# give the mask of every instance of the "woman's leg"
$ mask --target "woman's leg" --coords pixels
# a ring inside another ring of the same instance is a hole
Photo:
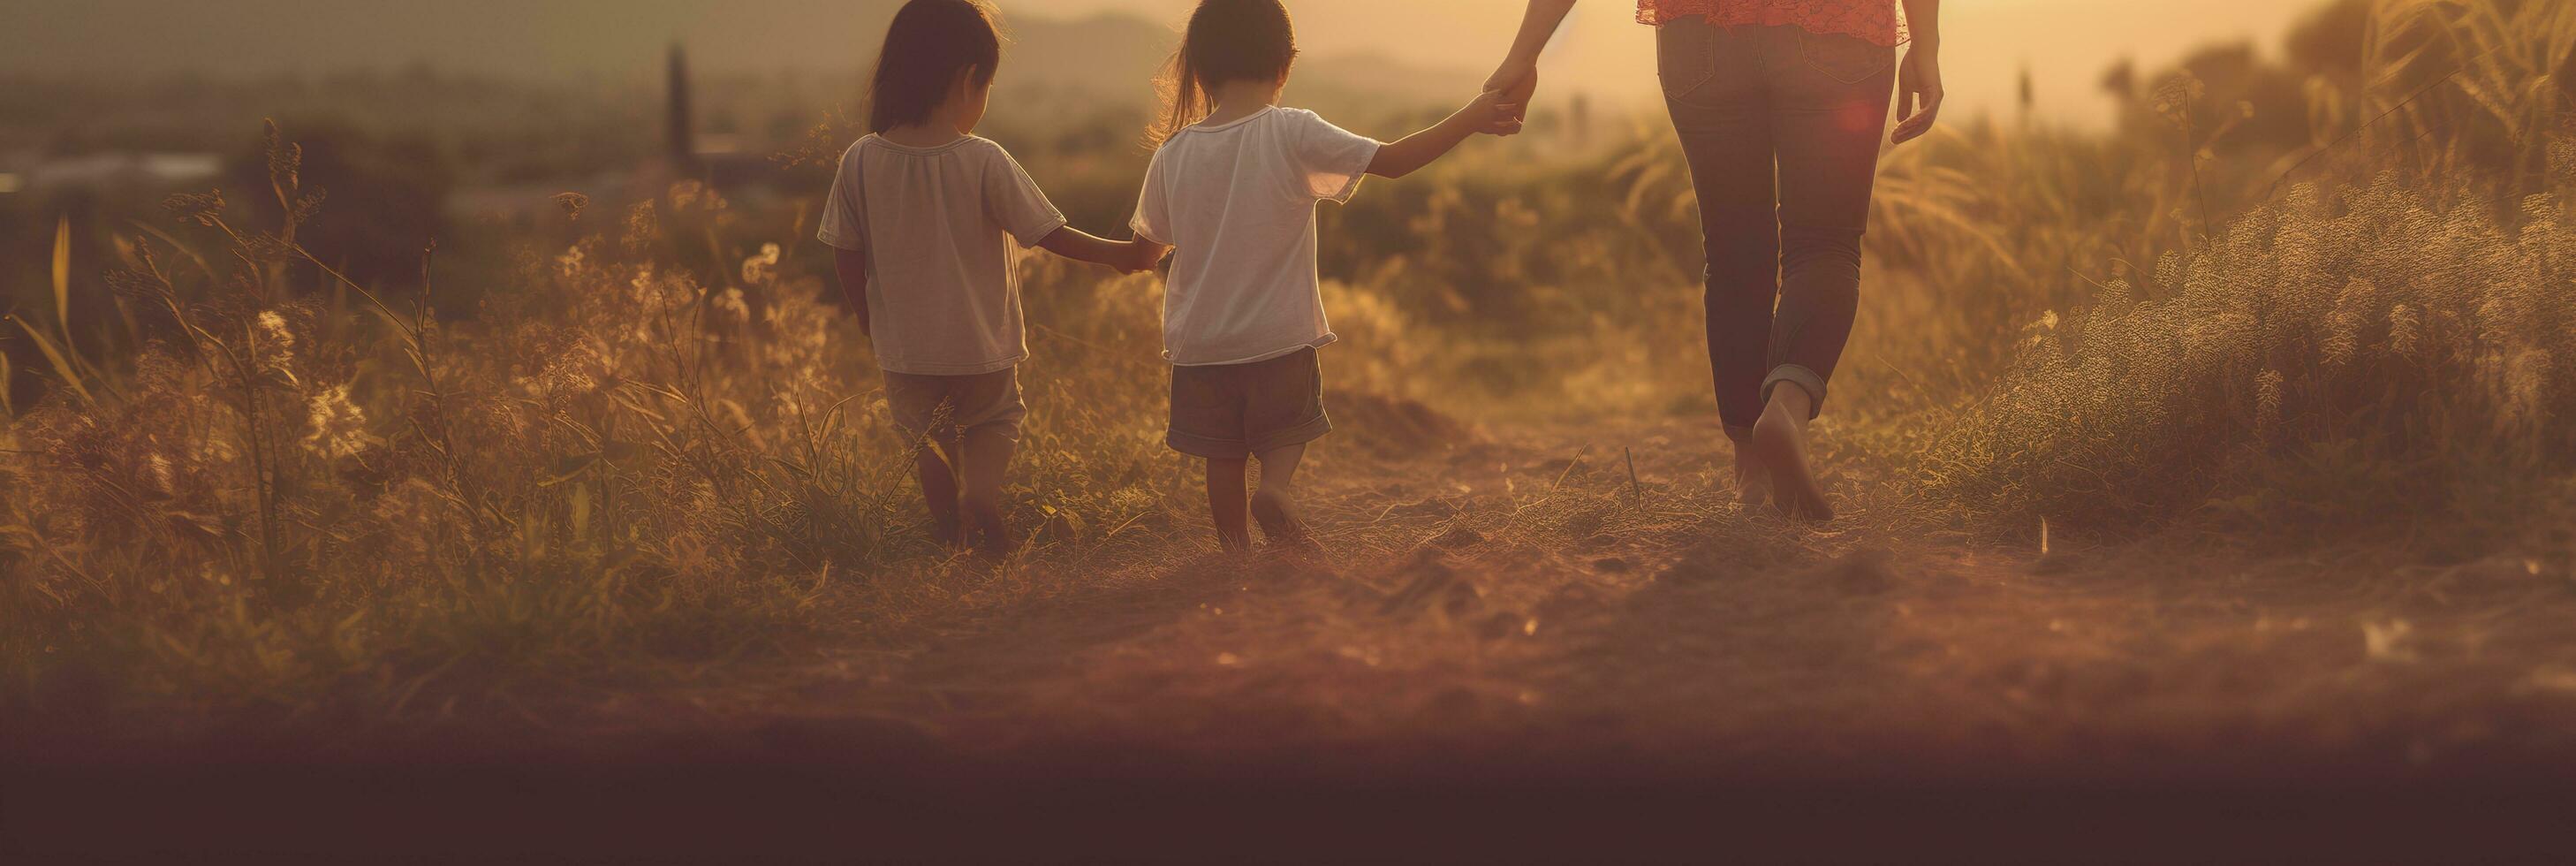
[[[1716,400],[1727,435],[1737,446],[1739,488],[1752,497],[1761,487],[1761,475],[1743,447],[1762,409],[1760,384],[1769,367],[1765,357],[1777,292],[1778,230],[1773,161],[1772,111],[1763,83],[1757,30],[1725,29],[1686,19],[1658,27],[1658,61],[1669,110],[1686,158],[1700,212],[1705,258],[1705,325]]]
[[[1894,51],[1851,37],[1822,35],[1780,27],[1774,34],[1769,86],[1778,163],[1781,285],[1765,361],[1768,368],[1761,386],[1765,407],[1755,430],[1755,451],[1763,457],[1776,487],[1775,503],[1790,514],[1826,520],[1832,515],[1806,457],[1806,424],[1819,411],[1855,318],[1860,272],[1860,242],[1867,221],[1876,165],[1893,87]]]
[[[1894,50],[1847,36],[1826,36],[1784,27],[1786,38],[1775,53],[1788,56],[1772,66],[1772,124],[1777,145],[1781,258],[1780,298],[1766,359],[1765,395],[1780,382],[1791,382],[1807,389],[1814,405],[1820,406],[1855,317],[1860,273],[1861,239],[1869,214],[1872,189],[1894,81]]]

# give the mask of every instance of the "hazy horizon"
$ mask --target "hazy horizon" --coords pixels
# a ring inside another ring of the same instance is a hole
[[[33,13],[36,26],[0,33],[0,70],[18,74],[312,74],[419,66],[507,78],[626,81],[657,74],[662,50],[675,40],[687,46],[695,68],[710,74],[853,69],[871,52],[894,0],[763,0],[756,4],[692,0],[560,0],[544,3],[474,0],[429,5],[325,3],[314,0],[244,0],[219,4],[134,0],[96,0],[77,4],[47,0]],[[2037,112],[2043,119],[2091,126],[2108,118],[2110,107],[2095,88],[2102,70],[2125,56],[2158,67],[2203,44],[2251,39],[2260,51],[2275,52],[2282,32],[2323,0],[2172,0],[2154,5],[2111,0],[1951,0],[1944,8],[1944,59],[1959,114],[2012,111],[2021,69],[2032,70]],[[1296,0],[1301,45],[1311,57],[1378,55],[1426,68],[1479,72],[1499,55],[1516,24],[1518,4],[1494,0]],[[1651,30],[1633,24],[1633,6],[1622,0],[1584,2],[1547,59],[1554,97],[1591,93],[1614,104],[1652,105],[1655,97]],[[1191,0],[998,0],[1014,23],[1120,14],[1169,25],[1186,12]],[[1044,70],[1022,67],[1005,74],[1044,76]]]
[[[2101,73],[2124,56],[2150,68],[2174,62],[2192,49],[2212,43],[2251,40],[2264,54],[2278,53],[2280,39],[2295,22],[2326,4],[2324,0],[2004,0],[1949,0],[1943,4],[1944,70],[1961,114],[2012,111],[2023,65],[2032,69],[2037,113],[2046,119],[2090,125],[2108,120],[2112,106],[2097,89]],[[1521,3],[1510,0],[1292,0],[1302,47],[1316,54],[1374,51],[1402,54],[1418,64],[1483,69],[1499,58],[1517,26]],[[1585,0],[1552,47],[1545,68],[1563,88],[1601,93],[1618,102],[1655,103],[1652,31],[1635,23],[1633,0]],[[1195,0],[996,0],[1007,13],[1060,17],[1127,12],[1177,22]]]

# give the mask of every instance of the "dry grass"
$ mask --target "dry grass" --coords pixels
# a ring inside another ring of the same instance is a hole
[[[1228,560],[1212,553],[1191,465],[1162,447],[1157,284],[1037,259],[1026,264],[1033,358],[1022,374],[1034,409],[1009,501],[1026,543],[999,567],[934,550],[880,405],[868,352],[813,279],[782,274],[800,238],[687,183],[621,213],[566,200],[566,223],[517,249],[515,276],[471,310],[370,294],[297,244],[298,228],[328,213],[282,136],[271,144],[276,225],[247,225],[219,195],[174,198],[169,219],[120,240],[112,270],[122,322],[18,321],[59,384],[41,405],[0,408],[0,708],[73,725],[139,707],[403,726],[511,713],[641,726],[671,699],[718,717],[792,714],[802,700],[1006,739],[1034,716],[1069,736],[1121,731],[1240,744],[1267,724],[1364,738],[1442,718],[1467,731],[1670,718],[1700,721],[1726,690],[1778,695],[1727,723],[1756,742],[1817,713],[1974,705],[1914,683],[1957,674],[1968,689],[2017,688],[2164,632],[2102,632],[2016,661],[2013,645],[1960,637],[1999,620],[2110,620],[2143,609],[2205,614],[2206,594],[2156,598],[2152,573],[2106,589],[1995,590],[1997,574],[2024,575],[2041,520],[2111,540],[2186,521],[2224,540],[2338,540],[2392,522],[2418,534],[2355,557],[2487,562],[2495,537],[2531,538],[2529,576],[2562,573],[2565,550],[2538,534],[2570,477],[2576,140],[2551,123],[2576,19],[2555,4],[2383,3],[2385,63],[2317,153],[2219,164],[2206,148],[2225,133],[2181,114],[2170,140],[1971,126],[1888,156],[1872,241],[1871,296],[1837,391],[1858,395],[1817,429],[1846,518],[1823,534],[1737,511],[1709,452],[1687,184],[1670,137],[1651,128],[1568,161],[1481,152],[1327,215],[1327,301],[1344,342],[1328,355],[1341,433],[1314,458],[1315,503],[1333,558],[1321,563]],[[2034,712],[2102,712],[2123,684],[2085,673]],[[2522,627],[2478,622],[2423,634],[2506,633],[2553,666],[2566,661]],[[2168,709],[2185,721],[2234,692],[2182,684]],[[132,355],[85,357],[82,328],[111,333]],[[1723,687],[1669,689],[1679,664]],[[1895,735],[1875,716],[1843,729],[1857,737]]]
[[[2388,3],[2377,8],[2370,89],[2352,111],[2327,89],[2313,114],[2353,116],[2355,124],[2254,174],[2223,165],[2187,173],[2160,169],[2156,153],[1981,140],[1965,154],[1930,150],[1899,166],[1891,209],[1962,215],[1965,228],[1923,243],[1911,235],[1944,222],[1891,217],[1929,286],[1984,286],[1930,317],[1949,357],[1928,374],[1979,380],[1892,440],[1920,453],[1923,490],[2006,532],[2030,533],[2044,518],[2064,527],[2124,534],[2191,515],[2251,537],[2339,538],[2436,513],[2459,516],[2446,533],[2512,532],[2564,499],[2569,416],[2571,249],[2576,139],[2554,71],[2569,64],[2576,17],[2556,4]],[[2207,196],[2252,202],[2234,216],[2206,225],[2197,214]],[[2206,178],[2240,175],[2243,188],[2209,193]],[[2175,132],[2194,143],[2200,134],[2177,112]],[[2198,85],[2178,80],[2166,92],[2187,101]],[[2138,178],[2174,179],[2151,193]],[[2014,178],[1992,189],[1969,179]],[[2195,143],[2192,165],[2214,159]]]

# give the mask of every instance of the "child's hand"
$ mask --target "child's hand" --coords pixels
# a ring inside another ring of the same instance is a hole
[[[1469,103],[1434,126],[1382,145],[1372,157],[1366,170],[1369,175],[1392,179],[1404,177],[1443,157],[1469,138],[1478,133],[1500,136],[1516,135],[1522,128],[1521,114],[1523,107],[1500,91],[1482,91]]]
[[[1125,242],[1120,261],[1114,266],[1121,274],[1131,274],[1153,270],[1162,258],[1167,248],[1152,241],[1139,238]]]
[[[1139,270],[1149,272],[1155,269],[1172,250],[1170,246],[1153,241],[1139,238],[1135,242],[1140,251]]]
[[[1523,126],[1522,113],[1525,106],[1507,101],[1509,97],[1503,92],[1490,90],[1481,93],[1464,109],[1475,132],[1498,136],[1510,136],[1520,132]]]

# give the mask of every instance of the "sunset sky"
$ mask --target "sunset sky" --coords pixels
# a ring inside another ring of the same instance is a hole
[[[496,76],[652,81],[666,45],[683,42],[697,67],[713,73],[783,69],[855,70],[873,50],[894,0],[451,0],[440,3],[315,0],[35,0],[31,26],[0,28],[0,73],[85,76],[133,73],[305,74],[410,64]],[[2016,76],[2026,64],[2035,74],[2039,114],[2050,120],[2089,125],[2108,118],[2108,104],[2095,90],[2102,69],[2125,55],[2153,68],[2204,42],[2251,38],[2272,53],[2287,26],[2326,0],[1947,0],[1944,4],[1945,66],[1961,114],[2011,110]],[[1309,57],[1374,53],[1413,65],[1482,73],[1498,58],[1517,22],[1518,0],[1290,0]],[[1585,0],[1547,62],[1553,99],[1587,91],[1615,102],[1652,105],[1654,95],[1652,31],[1634,23],[1631,0]],[[1121,13],[1176,26],[1192,0],[997,0],[1011,20],[1070,19]]]
[[[2025,63],[2033,70],[2040,113],[2073,123],[2097,123],[2108,117],[2108,104],[2095,94],[2100,72],[2119,57],[2131,56],[2150,66],[2173,60],[2192,47],[2215,40],[2254,38],[2265,52],[2276,51],[2280,35],[2324,0],[1947,0],[1943,3],[1944,67],[1962,110],[2010,111],[2016,76]],[[1514,0],[1290,0],[1304,49],[1317,55],[1359,50],[1403,54],[1428,65],[1489,66],[1508,42],[1522,4]],[[1652,31],[1633,23],[1634,3],[1627,0],[1584,0],[1547,64],[1572,86],[1644,100],[1653,96]],[[1009,13],[1070,16],[1119,10],[1177,21],[1192,4],[1191,0],[998,0]]]

